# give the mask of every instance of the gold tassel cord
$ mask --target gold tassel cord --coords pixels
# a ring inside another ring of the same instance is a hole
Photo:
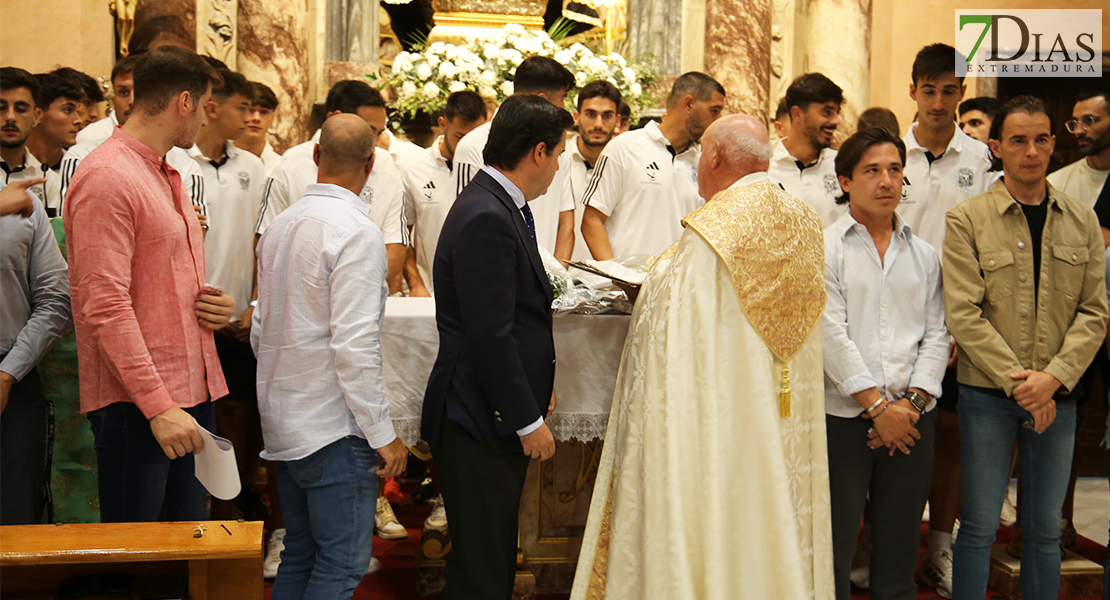
[[[789,367],[784,365],[782,372],[780,398],[780,416],[784,418],[790,418],[792,413],[791,407],[792,405],[789,375]]]

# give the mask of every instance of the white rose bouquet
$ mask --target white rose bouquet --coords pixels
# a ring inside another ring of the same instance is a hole
[[[472,90],[499,103],[513,93],[512,77],[522,60],[531,56],[548,56],[562,64],[574,74],[577,88],[597,79],[606,79],[616,86],[632,110],[633,117],[652,105],[655,99],[650,92],[656,77],[655,71],[646,64],[628,61],[619,54],[598,55],[580,42],[565,47],[556,42],[545,32],[526,29],[519,25],[505,25],[505,37],[496,40],[476,39],[464,46],[436,42],[413,52],[403,52],[396,57],[382,85],[392,87],[396,95],[394,108],[411,116],[421,109],[433,114],[443,108],[449,94],[466,89]],[[575,89],[567,98],[567,110],[574,110],[577,94]]]

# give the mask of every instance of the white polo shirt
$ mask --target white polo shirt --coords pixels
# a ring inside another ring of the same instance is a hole
[[[681,219],[704,204],[697,187],[697,165],[700,155],[700,145],[692,144],[683,152],[675,154],[673,148],[656,123],[652,122],[642,129],[628,132],[614,138],[602,151],[583,199],[584,205],[595,208],[607,216],[605,227],[615,257],[642,254],[659,255],[681,236],[683,230]]]
[[[1077,161],[1059,169],[1047,176],[1048,182],[1057,189],[1088,206],[1094,207],[1110,172],[1091,168],[1084,157]]]
[[[263,164],[267,178],[282,160],[282,156],[275,151],[269,141],[266,141],[262,152],[260,158]]]
[[[263,162],[254,155],[236,147],[229,141],[225,150],[227,159],[217,164],[205,157],[196,145],[186,152],[195,162],[203,176],[210,219],[209,229],[204,239],[206,276],[208,283],[230,294],[235,300],[234,319],[245,312],[251,300],[254,270],[254,226],[260,204],[265,178]]]
[[[403,162],[416,155],[425,151],[425,149],[410,141],[398,139],[387,126],[385,133],[389,140],[389,146],[388,151],[395,164],[399,166]]]
[[[44,186],[44,206],[46,207],[48,216],[53,217],[60,216],[63,202],[61,187],[62,176],[61,171],[61,163],[58,164],[58,168],[53,169],[40,162],[40,166],[38,176],[46,179]]]
[[[781,139],[775,147],[768,171],[769,180],[780,185],[786,192],[807,203],[817,211],[822,220],[823,227],[828,227],[847,211],[847,204],[837,206],[835,199],[842,192],[836,175],[834,162],[836,151],[828,148],[822,149],[816,161],[810,165],[803,165],[789,153]]]
[[[22,166],[16,167],[11,167],[0,157],[0,172],[3,176],[3,180],[0,183],[0,189],[9,184],[28,179],[32,179],[41,177],[41,163],[24,147],[24,157]],[[28,188],[28,191],[38,199],[40,203],[43,203],[45,209],[45,192],[43,184],[39,184]]]
[[[302,198],[309,185],[316,183],[319,168],[312,159],[313,147],[318,141],[321,132],[317,132],[310,141],[291,148],[285,154],[281,163],[274,169],[266,183],[254,233],[261,235],[278,214]],[[409,237],[404,208],[404,194],[403,185],[388,152],[376,147],[374,166],[360,196],[365,203],[370,206],[369,217],[381,230],[385,244],[409,244]]]
[[[184,192],[193,206],[200,207],[201,214],[208,215],[203,175],[193,158],[183,148],[175,147],[169,150],[166,155],[166,162],[180,173]],[[81,161],[108,138],[104,138],[80,143],[69,148],[63,157],[60,170],[60,195],[63,206],[68,191],[69,185]],[[211,217],[207,225],[212,226]]]
[[[581,232],[581,224],[585,206],[584,201],[585,193],[593,173],[593,165],[587,163],[578,146],[578,136],[572,139],[568,139],[564,156],[568,157],[568,165],[575,210],[575,243],[572,255],[572,260],[580,261],[593,258]]]
[[[914,133],[918,124],[914,123],[903,139],[906,147],[906,164],[903,171],[903,189],[897,212],[917,236],[932,246],[940,259],[946,230],[946,215],[948,210],[968,199],[986,192],[993,180],[988,171],[991,165],[989,150],[985,144],[966,135],[957,127],[944,152],[930,162],[926,149],[918,143]]]
[[[561,212],[574,210],[574,202],[569,175],[568,163],[564,159],[565,154],[560,156],[559,169],[546,193],[528,203],[533,215],[538,245],[554,253],[557,237],[559,216]],[[485,164],[483,153],[487,142],[492,124],[492,119],[471,131],[458,142],[454,155],[456,194],[462,190]]]
[[[406,205],[411,208],[414,226],[412,243],[420,276],[429,292],[433,292],[432,267],[439,236],[446,217],[456,198],[452,168],[439,149],[444,136],[440,136],[430,147],[407,159],[398,166],[404,184]]]
[[[80,144],[93,141],[103,140],[111,136],[114,130],[119,124],[115,111],[112,111],[108,116],[93,123],[92,123],[77,133],[75,144]]]

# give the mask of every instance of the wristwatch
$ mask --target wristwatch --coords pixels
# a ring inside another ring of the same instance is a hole
[[[921,415],[925,412],[928,400],[924,395],[915,391],[910,391],[903,394],[902,397],[908,400]]]

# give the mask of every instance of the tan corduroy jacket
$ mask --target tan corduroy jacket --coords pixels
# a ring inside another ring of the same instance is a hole
[[[1074,388],[1104,339],[1108,314],[1105,283],[1105,250],[1100,227],[1094,211],[1048,185],[1048,209],[1042,240],[1039,296],[1035,294],[1030,231],[1021,208],[1000,179],[985,193],[961,203],[947,213],[943,272],[947,325],[959,347],[958,380],[961,384],[1001,389],[1009,396],[1021,380],[1012,380],[1008,375],[1027,368],[1052,374],[1068,392]]]

